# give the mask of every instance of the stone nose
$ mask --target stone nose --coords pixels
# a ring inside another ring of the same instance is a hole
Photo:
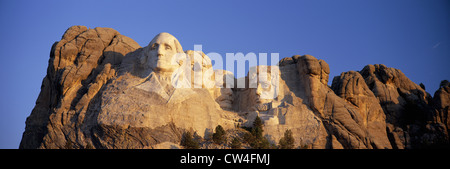
[[[157,51],[157,56],[159,57],[164,56],[165,53],[161,46],[158,46]]]
[[[256,89],[256,93],[259,97],[262,93],[262,87],[260,83],[258,83],[258,85]]]

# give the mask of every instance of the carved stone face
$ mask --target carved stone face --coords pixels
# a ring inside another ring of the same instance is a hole
[[[167,72],[171,72],[181,66],[177,62],[177,53],[182,53],[183,51],[181,46],[179,42],[175,37],[168,33],[160,33],[155,37],[145,49],[145,57],[146,61],[143,61],[146,67],[148,67],[156,71]]]
[[[215,81],[215,86],[217,86],[213,88],[214,92],[213,96],[222,109],[231,110],[233,106],[233,90],[230,88],[226,88],[226,78],[234,78],[234,75],[230,72],[222,70],[214,70],[216,78]]]
[[[223,109],[230,110],[232,109],[233,101],[233,92],[231,88],[217,88],[216,87],[215,92],[218,97],[215,100],[220,106]]]
[[[266,111],[271,108],[269,104],[267,104],[273,101],[273,97],[270,96],[274,94],[274,90],[271,84],[266,82],[260,82],[257,87],[258,88],[250,88],[249,91],[250,89],[249,95],[250,93],[250,103],[255,106],[256,110],[261,111]]]
[[[277,80],[271,78],[271,74],[269,69],[269,71],[265,76],[261,76],[258,74],[260,73],[248,75],[254,77],[256,76],[260,76],[257,84],[253,84],[250,82],[249,86],[258,86],[255,88],[249,88],[248,91],[248,100],[249,106],[253,106],[253,108],[252,109],[260,111],[266,111],[272,108],[270,103],[277,97],[277,93],[276,88],[278,84],[277,85]],[[266,68],[270,69],[270,66]]]

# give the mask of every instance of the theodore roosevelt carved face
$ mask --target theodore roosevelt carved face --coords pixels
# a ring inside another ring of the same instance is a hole
[[[183,53],[183,50],[179,42],[175,37],[168,33],[163,32],[155,36],[148,46],[144,48],[144,53],[143,57],[141,57],[140,61],[143,66],[151,69],[157,72],[172,72],[180,67],[181,63],[178,61],[177,56],[178,53]]]

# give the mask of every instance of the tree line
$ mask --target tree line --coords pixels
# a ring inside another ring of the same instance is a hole
[[[293,134],[291,130],[286,130],[283,137],[279,141],[277,145],[270,144],[269,140],[265,137],[263,135],[264,130],[262,121],[258,115],[254,121],[252,127],[241,127],[249,132],[245,132],[241,139],[234,137],[231,141],[229,145],[232,149],[242,149],[242,141],[247,144],[253,149],[291,149],[295,148],[295,140]],[[195,140],[193,136],[190,132],[186,132],[183,136],[181,143],[182,146],[187,149],[199,149],[200,145],[198,141]],[[212,135],[212,139],[215,144],[221,145],[227,143],[226,132],[220,124],[215,128],[215,132]],[[305,148],[304,146],[300,148]]]

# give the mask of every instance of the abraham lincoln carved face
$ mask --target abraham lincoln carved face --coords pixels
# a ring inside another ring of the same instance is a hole
[[[267,111],[272,108],[273,108],[271,103],[277,99],[279,93],[279,80],[280,76],[278,68],[270,66],[260,65],[262,66],[254,67],[250,68],[249,74],[247,80],[249,84],[248,88],[244,89],[240,95],[239,109],[243,110],[256,111],[262,112],[263,111]]]

